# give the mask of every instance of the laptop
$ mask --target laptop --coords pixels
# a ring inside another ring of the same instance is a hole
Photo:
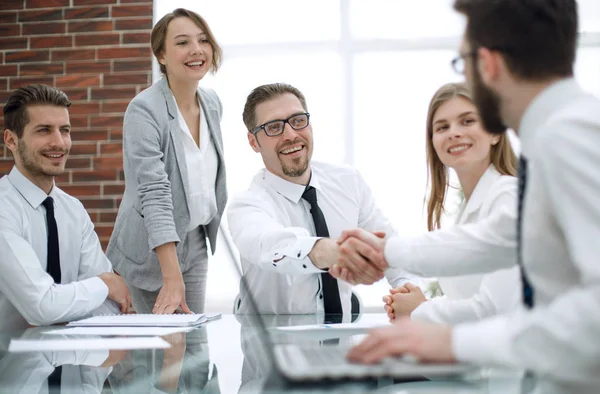
[[[252,346],[260,346],[269,359],[268,363],[272,365],[273,373],[269,380],[273,382],[298,383],[350,380],[361,380],[385,378],[394,381],[419,381],[454,376],[454,377],[479,372],[480,368],[467,364],[458,363],[454,364],[448,364],[420,363],[409,357],[397,357],[385,359],[380,364],[368,365],[350,363],[345,357],[351,345],[325,344],[333,341],[323,341],[319,344],[312,345],[304,344],[277,344],[272,337],[274,332],[268,329],[263,317],[259,314],[256,302],[242,272],[241,265],[232,252],[233,261],[240,278],[240,285],[246,290],[241,293],[248,297],[250,309],[253,313],[240,315],[260,329],[255,337],[259,341]],[[325,320],[334,321],[340,321],[334,316],[325,316]],[[227,238],[230,234],[226,234],[223,238]]]

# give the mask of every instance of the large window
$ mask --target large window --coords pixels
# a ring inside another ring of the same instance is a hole
[[[224,64],[217,75],[208,77],[200,83],[216,90],[225,106],[222,127],[226,154],[229,192],[231,196],[247,187],[253,174],[263,166],[259,156],[249,148],[241,115],[244,102],[251,89],[261,84],[281,81],[293,84],[305,93],[314,127],[314,160],[351,164],[360,170],[375,194],[381,207],[396,225],[399,233],[416,234],[426,230],[423,209],[426,181],[424,125],[430,95],[443,83],[461,80],[450,68],[449,61],[456,54],[463,28],[463,19],[452,10],[450,0],[398,1],[394,0],[307,0],[300,2],[269,0],[237,1],[157,0],[155,4],[155,20],[177,7],[190,8],[204,16],[224,50]],[[580,4],[581,35],[575,75],[585,88],[600,96],[600,1],[582,0]],[[216,256],[210,259],[207,310],[230,311],[238,288],[238,280],[225,244],[221,241]],[[358,290],[367,309],[381,310],[381,297],[389,287],[384,281],[372,286],[360,286]]]

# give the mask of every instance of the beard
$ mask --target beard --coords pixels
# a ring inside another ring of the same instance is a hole
[[[54,177],[63,174],[65,170],[64,166],[49,166],[45,169],[40,163],[36,162],[33,156],[24,141],[20,139],[18,142],[18,152],[24,169],[32,175],[38,177],[38,176],[45,177]],[[64,151],[65,155],[68,155],[68,151]]]
[[[491,134],[498,135],[504,133],[507,129],[500,115],[500,100],[499,96],[484,85],[478,72],[477,67],[473,67],[472,89],[473,101],[478,110],[480,118],[485,129]]]
[[[293,164],[291,167],[282,161],[280,162],[281,164],[282,170],[285,175],[291,177],[299,177],[303,175],[307,171],[309,160],[305,157],[300,157],[302,158],[295,159]]]

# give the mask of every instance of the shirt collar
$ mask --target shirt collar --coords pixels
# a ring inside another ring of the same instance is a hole
[[[48,196],[44,191],[34,184],[19,171],[15,165],[7,177],[11,183],[23,197],[32,207],[33,209],[37,209]],[[55,188],[54,185],[50,194],[52,196],[54,192]]]
[[[572,101],[574,97],[579,95],[583,92],[574,78],[566,78],[552,84],[539,93],[528,106],[523,115],[518,132],[520,138],[522,142],[523,152],[527,157],[527,151],[535,138],[536,131],[541,129],[542,126],[552,114],[556,113],[558,109]]]
[[[487,195],[490,188],[496,181],[501,175],[494,166],[492,163],[488,168],[481,177],[477,183],[475,188],[472,193],[467,203],[463,214],[469,214],[479,209]]]
[[[268,169],[264,169],[264,173],[263,180],[280,194],[292,202],[297,204],[300,200],[307,186],[293,183],[286,180],[272,173]],[[308,184],[316,189],[321,190],[318,178],[311,166],[311,178]]]

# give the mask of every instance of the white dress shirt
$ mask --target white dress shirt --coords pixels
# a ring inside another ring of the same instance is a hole
[[[198,147],[179,108],[176,103],[178,116],[178,120],[183,137],[182,140],[184,148],[188,179],[187,199],[190,212],[189,232],[201,225],[207,224],[213,219],[217,212],[217,207],[215,189],[215,185],[218,167],[218,159],[216,150],[211,138],[205,113],[200,105],[200,128],[199,133],[200,143]]]
[[[545,382],[554,381],[557,388],[578,385],[600,387],[600,251],[600,99],[584,92],[573,79],[565,79],[552,85],[540,93],[525,111],[519,130],[523,153],[528,161],[527,181],[522,222],[524,269],[533,288],[535,307],[529,311],[522,307],[513,313],[456,326],[453,331],[453,351],[458,360],[483,364],[498,364],[528,369],[546,376]],[[461,273],[476,272],[480,269],[515,264],[514,233],[510,233],[505,211],[490,217],[487,223],[458,226],[439,233],[437,251],[446,250],[448,266]],[[405,267],[402,262],[408,249],[406,240],[396,240],[386,245],[385,257]],[[582,389],[573,389],[569,392],[594,392]],[[486,265],[477,264],[483,258]],[[547,385],[544,393],[551,392]]]
[[[323,312],[321,273],[326,272],[314,266],[308,256],[317,239],[309,203],[301,198],[306,186],[289,182],[263,169],[254,178],[248,190],[237,195],[228,208],[228,221],[232,238],[240,253],[245,280],[255,299],[260,313],[273,314],[303,314]],[[313,162],[310,186],[315,187],[319,206],[323,212],[331,238],[338,238],[343,230],[358,227],[371,231],[385,231],[388,235],[396,233],[390,222],[376,205],[374,197],[363,179],[356,170],[349,167]],[[350,313],[351,284],[338,280],[342,308],[345,315]],[[242,286],[240,290],[241,302],[238,313],[253,313]],[[397,270],[389,280],[398,285],[403,285]]]
[[[415,320],[422,320],[443,323],[456,323],[476,320],[514,310],[520,303],[521,297],[520,272],[518,267],[513,267],[486,274],[477,274],[438,278],[445,296],[436,298],[422,304],[412,312],[411,318]],[[479,180],[467,203],[462,206],[456,221],[457,225],[476,223],[489,216],[491,212],[501,209],[506,209],[516,214],[517,194],[518,185],[515,177],[501,175],[491,164]],[[446,264],[446,260],[438,260],[438,264]],[[428,252],[429,248],[425,248],[424,253]]]
[[[89,216],[81,203],[55,186],[49,194],[54,200],[55,214],[58,230],[61,273],[61,284],[55,284],[52,277],[46,272],[47,262],[47,237],[46,212],[42,202],[49,196],[25,177],[14,166],[10,174],[0,179],[0,270],[0,308],[1,314],[0,329],[14,329],[25,326],[27,322],[33,325],[45,325],[73,320],[84,317],[94,311],[101,313],[115,313],[119,310],[113,302],[107,299],[108,288],[97,275],[113,270],[103,251]],[[107,300],[102,311],[96,310]]]

